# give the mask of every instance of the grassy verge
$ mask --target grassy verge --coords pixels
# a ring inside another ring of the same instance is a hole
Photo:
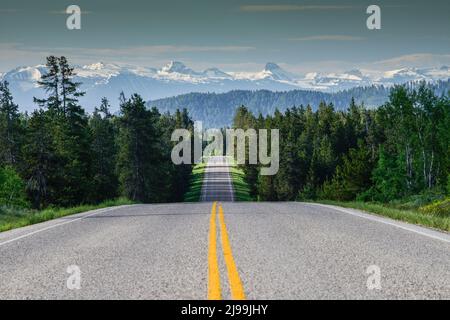
[[[187,202],[197,202],[200,200],[204,174],[205,173],[206,165],[205,163],[201,163],[194,166],[191,176],[190,181],[189,188],[185,195],[184,196],[184,201]]]
[[[450,232],[450,217],[448,217],[430,214],[426,214],[414,209],[404,210],[390,207],[386,205],[377,203],[355,202],[345,202],[321,200],[318,203],[340,206],[342,207],[358,209],[379,215],[406,222],[420,225],[449,232]]]
[[[206,167],[206,163],[197,164],[194,168],[191,175],[189,188],[184,197],[184,202],[196,202],[200,200],[203,181],[204,176]],[[238,201],[252,201],[253,199],[250,195],[250,190],[244,178],[245,176],[244,172],[233,164],[230,168],[230,174],[231,176],[235,194],[235,199]]]
[[[97,209],[122,205],[133,204],[134,202],[124,198],[120,198],[113,200],[109,200],[96,205],[84,205],[68,208],[50,208],[40,211],[26,209],[22,209],[10,207],[0,207],[0,232],[1,232],[42,222],[70,215]]]
[[[250,189],[248,185],[245,180],[245,174],[242,169],[238,168],[237,166],[233,164],[230,168],[230,174],[232,179],[234,190],[235,195],[235,199],[238,201],[252,201],[254,200],[252,196],[250,194]]]

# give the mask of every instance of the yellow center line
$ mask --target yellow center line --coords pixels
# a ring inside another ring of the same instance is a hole
[[[221,203],[219,206],[219,217],[220,229],[224,258],[228,274],[229,284],[230,284],[231,292],[232,299],[237,300],[246,300],[245,295],[242,283],[232,254],[231,246],[229,240],[224,217],[223,209]]]
[[[211,211],[210,225],[209,240],[208,263],[208,300],[220,300],[221,298],[220,277],[217,256],[216,228],[216,209],[217,203],[214,201]]]

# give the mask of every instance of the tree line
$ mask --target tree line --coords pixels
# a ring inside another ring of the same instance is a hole
[[[155,108],[151,109],[146,108],[145,102],[137,93],[127,99],[122,92],[120,96],[120,113],[116,115],[111,113],[108,99],[104,98],[92,115],[88,115],[77,100],[85,94],[79,88],[81,84],[73,81],[74,73],[66,58],[49,56],[46,65],[48,72],[44,74],[38,83],[46,93],[46,99],[34,99],[38,107],[32,114],[20,113],[9,90],[7,82],[0,82],[0,204],[26,206],[40,209],[50,206],[71,206],[84,203],[96,203],[121,196],[140,202],[169,202],[182,200],[188,184],[191,169],[189,165],[175,166],[172,162],[170,156],[174,142],[170,139],[172,131],[176,128],[193,129],[193,123],[186,110],[178,110],[173,114],[166,113],[162,114]]]
[[[280,128],[280,169],[276,176],[259,176],[260,167],[252,165],[243,165],[253,198],[263,200],[303,200],[308,199],[355,200],[387,202],[430,190],[445,193],[446,188],[450,193],[450,101],[448,95],[437,95],[431,86],[422,83],[419,87],[406,86],[396,86],[391,90],[388,102],[376,109],[368,109],[352,100],[346,111],[336,110],[333,104],[321,103],[315,112],[310,105],[290,108],[283,112],[276,110],[272,116],[255,115],[245,106],[238,108],[232,125],[237,128]]]
[[[358,87],[333,93],[317,91],[298,90],[282,91],[256,90],[258,91],[244,90],[235,90],[223,93],[190,93],[148,102],[147,106],[151,107],[155,106],[162,112],[173,112],[180,106],[186,107],[194,119],[202,121],[211,128],[220,128],[232,124],[236,106],[245,105],[253,114],[257,115],[260,113],[265,116],[274,114],[276,109],[282,112],[293,106],[310,105],[315,112],[321,102],[333,103],[335,110],[346,110],[353,99],[359,104],[363,104],[369,108],[375,108],[386,103],[389,98],[390,88],[382,85],[373,85],[366,87]],[[429,86],[439,96],[450,90],[450,80],[438,81]],[[418,82],[413,82],[408,84],[411,88],[415,88],[419,86]]]
[[[154,108],[149,108],[137,93],[128,98],[120,94],[120,112],[112,115],[108,99],[103,99],[92,114],[87,114],[77,100],[85,94],[80,89],[80,83],[74,82],[74,73],[66,58],[49,56],[46,64],[47,70],[38,83],[47,95],[44,99],[34,99],[38,108],[30,114],[20,112],[9,90],[7,82],[0,82],[0,204],[41,209],[50,206],[71,206],[84,203],[96,203],[121,196],[140,202],[164,202],[181,201],[188,186],[191,169],[191,165],[173,165],[170,155],[174,144],[171,140],[172,130],[183,128],[193,131],[193,122],[186,109],[163,113]],[[288,108],[282,112],[278,110],[269,115],[254,115],[248,107],[242,106],[236,110],[233,122],[235,128],[280,129],[280,169],[276,176],[259,176],[260,166],[243,165],[253,198],[263,200],[297,200],[322,198],[340,200],[373,200],[385,202],[430,190],[441,192],[450,187],[450,104],[448,94],[437,94],[435,85],[395,86],[390,92],[388,101],[377,109],[367,108],[352,99],[346,111],[322,101],[316,111],[311,105]]]

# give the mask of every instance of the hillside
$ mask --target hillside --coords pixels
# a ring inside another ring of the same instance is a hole
[[[380,106],[386,102],[388,98],[390,88],[383,86],[371,86],[369,87],[360,87],[342,91],[335,93],[329,93],[317,91],[296,90],[275,92],[266,90],[249,91],[247,90],[236,90],[225,93],[191,93],[147,102],[147,107],[156,107],[162,112],[174,112],[176,109],[187,108],[193,119],[203,121],[205,126],[210,127],[218,127],[229,126],[232,122],[235,109],[240,105],[244,105],[253,113],[266,115],[271,114],[278,108],[281,112],[292,106],[309,105],[315,110],[322,101],[333,104],[337,110],[345,110],[349,105],[352,98],[355,98],[357,103],[364,103],[365,106],[372,108]],[[450,80],[445,81],[440,81],[432,85],[433,90],[439,95],[450,90]],[[417,84],[411,84],[412,87]]]

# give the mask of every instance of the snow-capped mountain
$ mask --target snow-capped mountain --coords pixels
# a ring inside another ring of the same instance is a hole
[[[347,72],[339,73],[333,73],[325,74],[311,73],[307,74],[304,78],[299,80],[299,84],[305,88],[316,90],[331,92],[339,91],[359,86],[368,86],[374,84],[379,84],[372,81],[369,76],[363,75],[362,71],[358,70],[352,70]]]
[[[296,89],[302,89],[329,92],[335,92],[360,86],[379,85],[390,86],[412,81],[423,81],[431,82],[439,80],[446,80],[450,78],[450,68],[446,66],[439,68],[401,68],[390,71],[355,70],[339,73],[309,73],[305,75],[299,76],[285,70],[275,63],[267,63],[261,72],[226,72],[214,67],[201,71],[195,71],[181,62],[173,61],[160,68],[142,67],[98,62],[93,64],[75,67],[76,81],[82,83],[82,90],[86,91],[86,95],[81,100],[82,105],[89,111],[93,110],[94,106],[98,105],[102,97],[108,97],[113,107],[117,108],[117,99],[122,90],[127,97],[133,93],[139,93],[145,100],[153,100],[193,92],[212,92],[221,93],[236,89],[245,90],[254,90],[265,89],[275,91],[286,91]],[[15,100],[22,110],[34,110],[33,97],[43,97],[44,93],[38,84],[38,80],[46,71],[46,67],[42,65],[31,67],[19,67],[1,75],[0,79],[8,81]]]

